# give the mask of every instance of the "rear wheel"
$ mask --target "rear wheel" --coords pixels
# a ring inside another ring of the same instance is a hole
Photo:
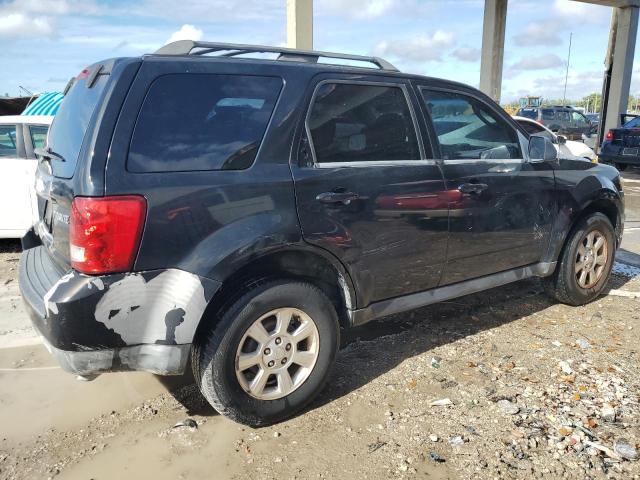
[[[571,233],[561,257],[560,262],[552,276],[543,279],[545,289],[551,296],[564,303],[572,305],[583,305],[597,298],[605,286],[612,268],[615,252],[615,236],[613,226],[607,217],[601,213],[594,213],[581,220]]]
[[[194,347],[192,365],[202,393],[218,412],[236,421],[252,426],[267,425],[293,416],[306,406],[323,387],[338,350],[339,340],[338,318],[333,305],[319,288],[304,282],[270,281],[252,289],[219,314],[219,321],[216,327],[201,337]]]

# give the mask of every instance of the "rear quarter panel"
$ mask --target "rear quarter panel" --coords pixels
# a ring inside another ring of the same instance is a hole
[[[273,249],[302,242],[295,206],[294,190],[289,163],[290,147],[295,125],[298,120],[298,102],[306,84],[304,76],[276,65],[223,61],[219,62],[212,59],[148,57],[144,61],[132,86],[116,126],[106,173],[106,191],[109,195],[134,193],[144,195],[148,202],[146,224],[135,267],[136,272],[161,268],[176,268],[221,281],[253,257]],[[201,171],[164,173],[132,173],[126,171],[126,161],[133,130],[141,105],[151,83],[162,74],[191,73],[264,75],[282,77],[283,87],[255,162],[247,170]]]

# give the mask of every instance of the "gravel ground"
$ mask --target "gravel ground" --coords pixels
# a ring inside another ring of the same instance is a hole
[[[21,438],[4,432],[0,447],[0,478],[206,478],[264,478],[488,478],[640,478],[640,441],[639,310],[640,269],[616,266],[609,293],[590,305],[575,308],[552,303],[542,292],[539,280],[530,280],[436,305],[349,332],[326,390],[307,412],[282,424],[260,429],[245,428],[216,415],[186,378],[181,386],[114,411],[107,409],[90,418],[77,420],[77,426],[60,430],[53,421],[36,434]],[[31,415],[41,421],[61,406],[47,403],[48,391],[31,392],[43,400]],[[18,406],[4,395],[8,385],[0,372],[0,408],[9,413]],[[82,386],[96,395],[105,386],[104,377]],[[189,417],[197,426],[173,426]],[[9,366],[22,367],[21,352]],[[69,402],[83,402],[83,396],[77,393]]]

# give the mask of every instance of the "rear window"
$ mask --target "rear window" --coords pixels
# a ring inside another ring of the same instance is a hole
[[[640,128],[640,117],[637,117],[632,119],[625,124],[624,123],[623,128]]]
[[[237,170],[248,168],[253,163],[270,119],[282,85],[282,79],[277,77],[203,74],[173,74],[162,76],[153,82],[143,103],[132,137],[127,164],[128,171],[141,173],[178,171]]]
[[[536,120],[538,112],[537,109],[530,108],[526,108],[524,109],[520,109],[517,114],[519,116]]]
[[[98,75],[92,87],[87,89],[86,78],[76,79],[73,85],[63,100],[58,110],[51,126],[48,138],[48,147],[63,158],[64,162],[55,160],[51,162],[53,175],[64,178],[72,178],[85,135],[94,112],[108,82],[109,75]]]
[[[554,119],[555,117],[555,113],[553,109],[542,109],[542,118],[546,120]]]

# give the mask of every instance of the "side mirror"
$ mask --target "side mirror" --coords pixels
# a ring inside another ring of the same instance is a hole
[[[563,145],[566,144],[567,138],[566,136],[562,135],[557,135],[557,141],[559,145]]]
[[[531,135],[529,141],[529,145],[528,149],[529,155],[529,160],[533,162],[556,161],[558,157],[557,151],[554,145],[548,138],[535,135]]]

